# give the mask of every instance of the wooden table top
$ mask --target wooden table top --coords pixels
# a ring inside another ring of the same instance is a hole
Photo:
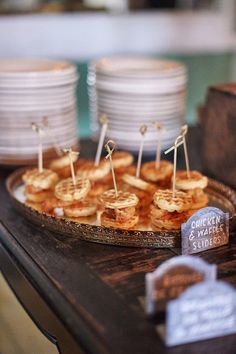
[[[236,335],[229,336],[167,349],[155,331],[155,323],[147,318],[140,301],[145,295],[145,288],[144,277],[146,272],[151,272],[162,262],[179,253],[179,249],[137,249],[108,246],[90,243],[47,231],[42,227],[34,226],[15,211],[12,206],[4,184],[4,178],[8,173],[2,169],[0,183],[0,238],[1,244],[42,298],[49,306],[83,349],[83,353],[142,354],[162,354],[169,353],[173,354],[188,353],[222,353],[226,354],[235,353],[236,343]],[[205,260],[218,265],[218,277],[236,286],[236,235],[231,235],[231,241],[229,245],[199,254]],[[190,160],[193,168],[200,167],[199,152],[195,148],[198,140],[197,133],[193,133],[194,146],[190,149]],[[91,151],[91,143],[84,141],[82,145]]]

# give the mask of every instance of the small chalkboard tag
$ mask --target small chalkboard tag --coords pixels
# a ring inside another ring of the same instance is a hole
[[[146,286],[146,311],[148,315],[153,315],[158,312],[165,310],[166,304],[168,301],[177,297],[190,286],[199,282],[206,281],[212,281],[216,279],[216,265],[211,265],[196,256],[176,256],[163,263],[152,273],[147,273],[145,278]]]
[[[165,337],[165,342],[167,346],[173,346],[181,344],[199,341],[212,338],[236,333],[236,291],[232,286],[222,281],[216,281],[210,282],[206,281],[195,285],[187,289],[178,299],[170,301],[167,305],[167,311]],[[157,326],[157,330],[159,333],[159,329]]]
[[[227,244],[229,240],[229,214],[225,213],[221,210],[217,208],[213,207],[207,207],[202,209],[201,209],[191,216],[186,223],[182,224],[181,228],[182,248],[182,253],[183,255],[198,253],[210,249],[222,246]]]

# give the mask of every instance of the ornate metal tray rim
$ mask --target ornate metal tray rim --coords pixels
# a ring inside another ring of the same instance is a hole
[[[18,200],[14,194],[14,190],[22,183],[21,176],[27,168],[21,168],[10,174],[6,181],[6,186],[14,206],[18,211],[30,221],[47,229],[54,232],[58,232],[69,236],[73,236],[81,240],[110,245],[130,247],[155,248],[171,248],[180,247],[180,231],[156,231],[134,230],[128,230],[108,228],[107,227],[87,224],[81,224],[75,221],[48,215],[48,214],[39,212],[31,207],[26,205]],[[232,205],[230,220],[230,226],[232,230],[236,225],[236,192],[229,187],[219,182],[209,178],[209,184],[208,188],[214,196],[214,193],[219,194]]]

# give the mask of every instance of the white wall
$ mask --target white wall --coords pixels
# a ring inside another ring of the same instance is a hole
[[[101,13],[62,14],[54,15],[37,14],[33,15],[0,16],[0,57],[8,57],[35,56],[68,58],[74,60],[88,59],[101,56],[105,54],[122,53],[179,53],[222,52],[234,50],[236,42],[232,24],[232,12],[224,8],[221,12],[207,11],[188,12],[184,11],[176,12],[141,12],[116,15]]]

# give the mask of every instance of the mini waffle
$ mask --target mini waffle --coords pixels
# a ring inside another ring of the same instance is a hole
[[[112,156],[113,163],[113,167],[116,169],[117,168],[127,167],[131,165],[132,165],[134,159],[132,155],[130,153],[123,151],[115,151]]]
[[[90,216],[96,213],[96,205],[86,201],[81,201],[83,202],[74,203],[74,204],[63,208],[65,216],[73,218],[81,217],[85,217]]]
[[[173,166],[170,162],[165,160],[161,160],[159,168],[155,168],[155,161],[151,161],[143,164],[141,170],[141,174],[144,178],[146,180],[152,182],[159,182],[170,178],[173,172]]]
[[[176,176],[176,188],[183,190],[188,190],[198,188],[204,189],[207,185],[208,184],[208,180],[206,176],[203,176],[200,172],[196,171],[189,171],[190,175],[188,179],[187,172],[188,171],[177,171]]]
[[[122,180],[122,176],[125,174],[127,174],[135,176],[136,172],[136,166],[132,165],[131,165],[127,167],[124,167],[116,168],[115,173],[116,171],[116,176],[117,182],[120,182]]]
[[[121,179],[122,179],[122,181],[128,184],[133,187],[135,187],[142,190],[147,191],[151,186],[150,184],[143,180],[134,176],[128,174],[124,174]]]
[[[138,215],[134,215],[130,218],[124,222],[119,222],[114,219],[110,218],[106,213],[102,213],[101,218],[101,224],[106,227],[118,228],[123,229],[130,229],[134,227],[138,222],[139,218]]]
[[[83,199],[88,193],[90,189],[90,180],[78,177],[76,179],[76,183],[74,186],[72,178],[69,178],[61,181],[56,185],[55,190],[55,196],[59,199],[63,201],[73,202],[74,201]]]
[[[161,209],[165,210],[169,212],[175,212],[173,211],[181,212],[190,209],[192,205],[192,197],[186,193],[181,191],[176,191],[174,199],[172,195],[172,190],[158,190],[154,195],[153,199],[155,206],[159,207]]]
[[[77,175],[78,176],[83,178],[87,178],[91,181],[97,181],[103,178],[109,174],[110,170],[110,165],[108,161],[101,161],[98,166],[95,166],[93,161],[86,161],[78,168]]]
[[[206,207],[209,201],[209,199],[207,195],[206,195],[202,189],[198,188],[196,189],[194,189],[187,191],[187,194],[191,196],[192,198],[193,204],[191,208],[192,209],[200,209]]]
[[[62,178],[67,178],[71,176],[71,170],[70,165],[66,165],[68,166],[64,166],[63,168],[57,169],[54,168],[53,170]],[[77,159],[73,164],[75,172],[77,171],[79,167],[83,164],[85,160],[79,159]]]
[[[153,205],[152,204],[151,209],[150,216],[153,229],[158,230],[162,229],[169,230],[178,230],[181,228],[181,224],[187,221],[187,219],[191,216],[191,212],[190,211],[186,211],[181,213],[177,212],[169,212],[158,208]]]
[[[45,200],[42,204],[42,211],[46,213],[50,213],[56,208],[62,208],[66,206],[71,205],[71,202],[62,201],[62,200],[55,198],[57,197],[53,197]]]
[[[33,169],[25,172],[22,178],[26,185],[30,185],[36,188],[39,188],[43,190],[52,188],[58,181],[58,175],[54,172],[48,169],[45,169],[41,172],[38,171],[38,169]]]
[[[189,214],[187,213],[180,213],[179,215],[173,218],[167,220],[161,219],[151,219],[152,227],[154,231],[163,230],[172,230],[172,231],[176,230],[176,231],[181,229],[181,224],[185,222],[186,222],[189,217]]]
[[[152,202],[153,198],[153,194],[155,193],[156,189],[157,188],[154,189],[153,187],[149,189],[146,191],[131,186],[127,184],[124,184],[120,186],[120,189],[127,192],[135,194],[138,197],[139,201],[136,207],[139,211],[139,212],[149,213],[149,207]]]
[[[111,188],[112,187],[108,185],[110,184],[107,184],[95,182],[96,183],[92,183],[91,188],[89,192],[88,196],[92,198],[97,197],[99,197],[102,193]]]
[[[136,206],[138,203],[138,199],[136,195],[132,193],[122,191],[118,191],[118,196],[116,196],[114,188],[110,190],[106,191],[100,196],[100,201],[104,206],[106,208],[115,209],[119,209]]]
[[[59,157],[56,159],[52,160],[49,167],[53,170],[58,170],[63,168],[67,166],[70,166],[70,158],[68,154],[65,155],[60,157]],[[75,154],[71,154],[71,158],[73,163],[77,160],[78,156]]]
[[[32,185],[26,185],[24,192],[24,194],[27,200],[36,203],[40,203],[53,196],[53,191],[49,189],[50,190],[46,190],[36,189],[37,188],[30,186]]]

